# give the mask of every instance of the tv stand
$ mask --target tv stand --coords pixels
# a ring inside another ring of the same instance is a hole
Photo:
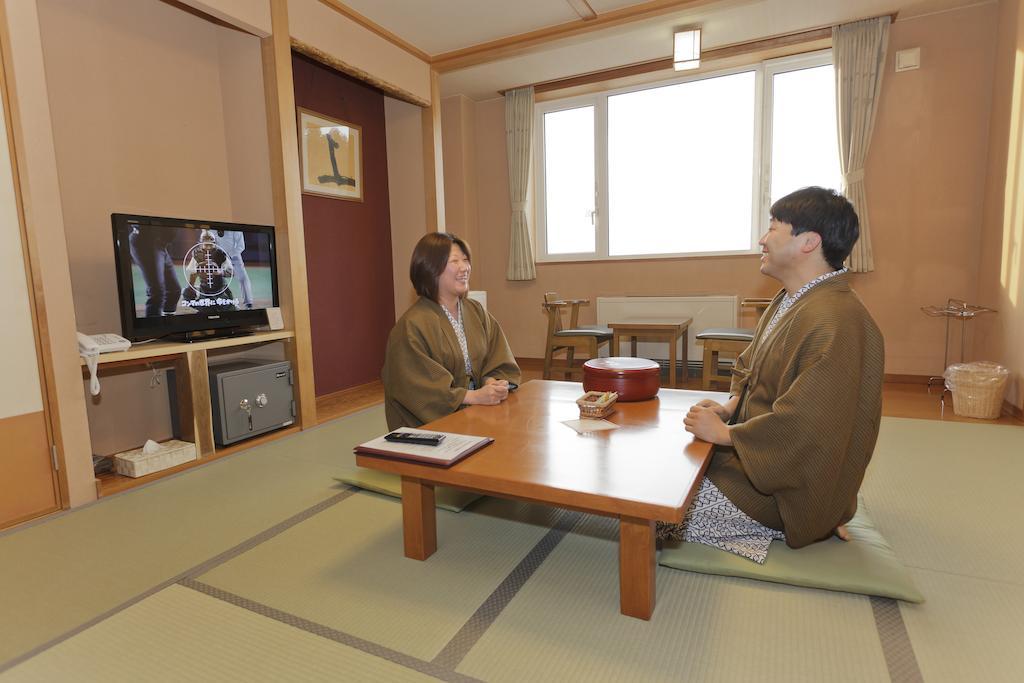
[[[208,351],[227,349],[243,350],[271,342],[293,342],[295,335],[291,330],[262,331],[247,329],[239,336],[236,329],[223,332],[236,332],[235,337],[194,339],[189,343],[162,341],[135,345],[124,351],[103,353],[98,357],[99,371],[102,379],[106,369],[123,366],[157,366],[174,368],[177,392],[177,405],[171,408],[177,411],[183,440],[195,443],[199,459],[135,479],[111,473],[100,476],[97,490],[98,496],[104,496],[134,487],[207,462],[213,458],[249,448],[258,443],[280,437],[298,430],[301,425],[296,425],[258,436],[251,440],[225,447],[215,445],[208,365]]]
[[[164,337],[169,341],[192,343],[212,340],[215,339],[239,337],[252,335],[254,331],[250,328],[245,328],[237,327],[235,328],[222,328],[216,329],[191,331],[171,334]]]

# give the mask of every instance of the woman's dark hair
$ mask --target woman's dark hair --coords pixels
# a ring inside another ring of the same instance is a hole
[[[422,296],[436,302],[438,294],[438,279],[447,267],[452,245],[457,245],[465,254],[467,258],[471,263],[471,254],[467,243],[453,233],[437,232],[429,233],[419,240],[412,254],[410,266],[410,279],[417,293]]]
[[[817,233],[821,237],[823,254],[828,264],[835,270],[841,269],[859,236],[859,220],[851,203],[843,196],[833,190],[819,187],[805,187],[781,198],[772,205],[770,212],[772,218],[791,225],[793,236],[809,231]]]

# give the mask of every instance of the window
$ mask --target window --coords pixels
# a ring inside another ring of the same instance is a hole
[[[579,260],[745,253],[754,253],[772,201],[807,184],[841,188],[836,131],[833,72],[830,51],[678,80],[668,84],[615,91],[538,105],[538,248],[539,260]]]
[[[552,112],[546,115],[544,121],[544,174],[549,190],[545,207],[546,223],[560,227],[547,238],[547,252],[554,254],[577,252],[593,252],[596,246],[594,225],[595,217],[594,142],[594,106],[585,106],[567,110]]]

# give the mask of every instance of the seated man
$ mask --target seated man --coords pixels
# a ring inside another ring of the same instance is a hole
[[[880,423],[884,354],[882,334],[853,290],[844,263],[859,235],[858,219],[851,203],[831,190],[811,186],[779,199],[771,208],[770,229],[762,238],[761,272],[779,281],[783,286],[761,318],[751,345],[737,358],[729,400],[723,405],[705,399],[692,408],[684,420],[686,430],[718,446],[695,499],[682,524],[658,524],[658,538],[706,543],[763,563],[772,539],[784,540],[795,549],[837,534],[845,538],[844,525],[856,511],[856,497],[877,438]]]

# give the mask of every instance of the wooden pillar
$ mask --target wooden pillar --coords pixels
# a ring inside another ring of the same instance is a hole
[[[427,232],[446,231],[443,167],[441,109],[441,102],[438,72],[432,69],[430,74],[431,90],[431,105],[423,109],[422,114],[425,196]]]
[[[270,0],[272,28],[271,35],[261,40],[271,167],[271,176],[279,270],[279,292],[285,325],[295,331],[295,340],[287,345],[289,360],[293,363],[296,397],[299,407],[297,418],[303,429],[317,425],[314,384],[311,334],[298,153],[298,142],[291,58],[291,44],[288,23],[287,0]]]

